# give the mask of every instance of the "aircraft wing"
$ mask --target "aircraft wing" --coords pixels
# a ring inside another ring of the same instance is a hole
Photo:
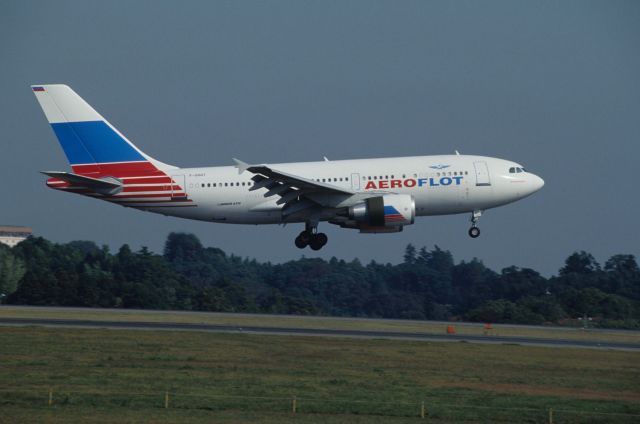
[[[251,165],[234,158],[239,173],[246,171],[256,174],[251,178],[255,182],[249,190],[253,191],[264,188],[268,190],[263,196],[267,198],[276,195],[280,197],[275,204],[283,205],[282,212],[284,217],[305,211],[310,212],[315,208],[326,206],[317,200],[324,195],[337,195],[341,197],[348,197],[354,195],[355,191],[291,174],[275,169],[267,165]]]

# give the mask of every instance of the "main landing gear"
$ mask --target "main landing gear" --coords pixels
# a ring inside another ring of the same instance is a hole
[[[300,233],[296,238],[294,242],[297,248],[303,249],[308,246],[315,251],[320,250],[323,246],[327,244],[328,240],[326,234],[317,232],[317,224],[313,225],[307,222],[305,230]]]
[[[475,238],[479,237],[480,233],[480,229],[477,227],[477,223],[482,215],[482,211],[480,210],[476,210],[478,211],[473,211],[471,217],[472,226],[469,230],[468,233],[471,238]]]

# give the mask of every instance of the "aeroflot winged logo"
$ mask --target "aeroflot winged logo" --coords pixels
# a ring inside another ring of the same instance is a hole
[[[430,168],[438,170],[440,170],[448,168],[451,165],[437,164],[435,165],[430,166]]]

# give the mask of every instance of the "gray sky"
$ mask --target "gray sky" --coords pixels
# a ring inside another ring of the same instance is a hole
[[[302,256],[292,243],[301,226],[231,226],[163,217],[47,189],[38,170],[67,170],[67,161],[28,86],[35,83],[67,83],[143,150],[160,160],[180,166],[230,165],[232,156],[253,163],[372,157],[453,153],[479,154],[516,160],[544,178],[547,185],[531,198],[487,212],[480,222],[483,233],[476,241],[467,237],[468,215],[422,218],[399,234],[365,235],[326,224],[320,228],[331,238],[319,256],[398,262],[407,243],[450,249],[458,260],[477,257],[496,270],[512,264],[536,269],[547,275],[556,272],[570,252],[585,249],[602,262],[615,253],[640,254],[637,217],[640,206],[637,171],[640,142],[640,1],[495,1],[391,2],[330,1],[180,2],[140,1],[4,1],[0,3],[0,164],[5,182],[1,189],[0,224],[32,225],[37,234],[58,242],[84,238],[116,247],[124,243],[160,250],[169,231],[194,232],[205,243],[239,255],[280,262]]]

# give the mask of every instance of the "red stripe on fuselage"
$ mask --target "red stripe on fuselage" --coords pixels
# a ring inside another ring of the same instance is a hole
[[[117,177],[132,177],[153,176],[166,177],[165,173],[157,169],[152,163],[146,161],[144,162],[129,162],[102,164],[94,164],[72,165],[73,172],[78,174],[98,178],[105,176]]]
[[[144,200],[126,199],[122,199],[122,201],[117,201],[118,199],[111,198],[109,199],[103,199],[116,204],[127,204],[125,205],[134,204],[164,204],[187,203],[193,203],[193,201],[189,199],[183,200],[177,200],[174,198],[159,198],[155,200]]]
[[[140,206],[135,205],[131,205],[130,207],[139,208],[168,208],[189,207],[196,207],[199,205],[193,204],[186,204],[182,205],[138,205]]]
[[[169,198],[173,195],[170,193],[163,194],[157,193],[159,194],[133,194],[123,195],[123,194],[112,196],[111,197],[116,199],[123,198],[121,199],[134,198]],[[182,193],[176,193],[176,195],[179,195],[184,196],[184,194]]]
[[[160,192],[165,191],[169,192],[173,189],[174,191],[181,190],[181,187],[174,185],[172,186],[168,184],[167,185],[157,186],[142,186],[130,187],[125,185],[122,191],[127,193],[138,192]]]
[[[170,183],[174,181],[169,177],[152,177],[150,178],[129,178],[123,181],[125,185],[132,184],[149,184]]]
[[[178,185],[164,172],[155,167],[151,162],[146,161],[128,162],[117,163],[72,165],[73,173],[98,179],[106,177],[122,178],[123,188],[120,193],[113,195],[100,194],[85,188],[70,188],[74,186],[66,181],[55,178],[47,179],[47,184],[50,188],[77,193],[127,206],[136,203],[162,203],[167,202],[192,203],[192,199],[187,199],[187,195],[182,187]],[[144,194],[136,194],[136,193],[152,192]],[[135,187],[130,185],[140,185]]]

